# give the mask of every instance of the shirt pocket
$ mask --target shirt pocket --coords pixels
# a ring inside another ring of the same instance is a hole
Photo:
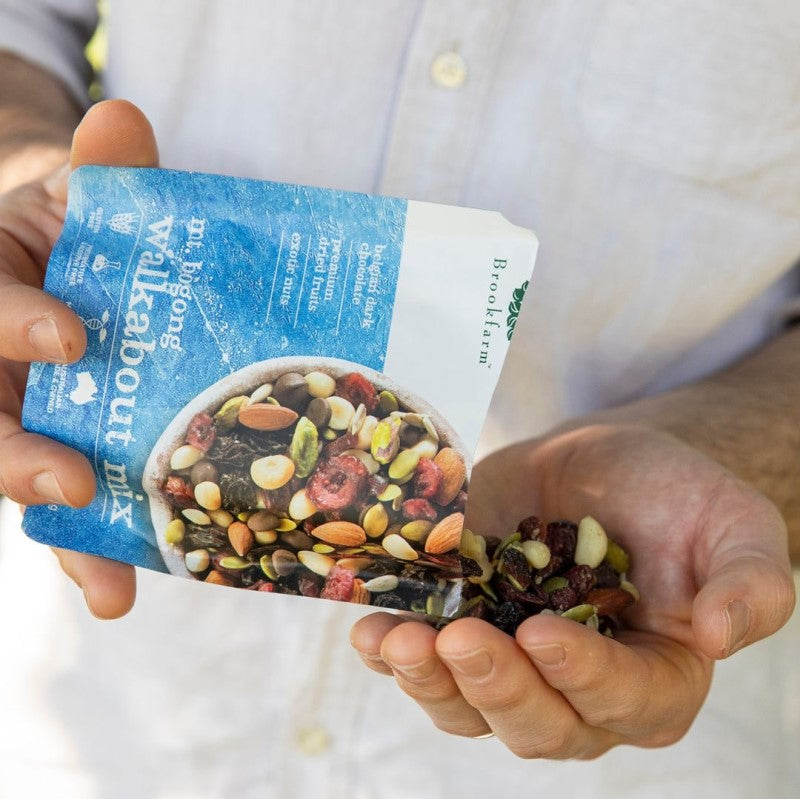
[[[800,147],[800,4],[793,0],[768,0],[758,3],[740,3],[727,0],[603,0],[577,84],[577,118],[585,136],[597,147],[652,167],[690,179],[713,183],[764,178],[774,184],[770,171],[784,170],[789,161],[797,171]]]

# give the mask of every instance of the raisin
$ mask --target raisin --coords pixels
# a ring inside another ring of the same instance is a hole
[[[338,566],[334,566],[328,575],[324,585],[320,594],[320,598],[330,599],[340,601],[348,601],[353,597],[355,582],[355,574],[352,570]]]
[[[570,560],[574,558],[577,536],[577,525],[568,521],[556,521],[548,524],[546,530],[546,543],[550,549],[553,555],[560,556]]]
[[[368,473],[366,467],[354,456],[338,455],[320,464],[306,484],[306,492],[313,503],[320,511],[333,511],[340,510],[354,503],[366,485]]]
[[[357,408],[359,404],[364,404],[367,413],[371,413],[377,408],[379,401],[378,395],[374,386],[367,378],[356,372],[351,372],[337,379],[335,394],[347,400]]]
[[[501,558],[501,570],[504,574],[507,580],[511,582],[514,587],[521,591],[525,591],[531,583],[532,578],[530,568],[527,559],[522,551],[513,546],[509,546],[503,552]]]
[[[216,437],[216,430],[213,418],[209,415],[205,413],[198,413],[192,419],[188,426],[186,438],[187,442],[197,449],[205,453],[210,449],[213,444]]]
[[[526,615],[522,607],[513,601],[504,601],[497,608],[494,621],[494,625],[510,635],[514,635],[517,628]]]
[[[535,586],[530,587],[527,591],[523,592],[516,589],[508,582],[503,581],[497,584],[497,590],[504,601],[512,601],[519,605],[528,607],[535,612],[540,609],[546,606],[548,602],[547,594],[542,590]]]
[[[612,588],[619,587],[620,580],[619,575],[610,563],[604,561],[594,570],[596,580],[595,587],[600,588]]]
[[[569,587],[560,588],[553,590],[549,595],[549,604],[552,609],[556,611],[564,611],[578,604],[578,597],[577,593],[573,588]]]
[[[321,581],[317,575],[310,573],[305,573],[298,576],[297,582],[298,588],[301,595],[309,597],[320,597]]]
[[[393,592],[385,592],[379,594],[373,601],[373,606],[394,609],[405,609],[406,605],[403,601],[400,596]]]
[[[523,541],[528,540],[532,540],[545,541],[546,535],[546,529],[541,519],[535,516],[529,516],[521,521],[518,527],[520,533]]]
[[[194,496],[192,488],[183,479],[176,475],[170,475],[166,480],[163,489],[164,493],[173,506],[180,508],[185,508],[194,504]]]
[[[404,518],[410,520],[420,520],[435,521],[437,518],[437,511],[427,499],[417,498],[413,498],[404,501],[402,505],[402,513]]]
[[[429,458],[421,458],[416,469],[413,485],[415,496],[425,499],[431,499],[435,497],[441,487],[443,480],[443,474],[441,468]]]
[[[357,441],[357,436],[351,433],[347,432],[325,445],[321,456],[325,459],[331,459],[340,455],[347,450],[355,448]]]
[[[575,565],[562,575],[569,581],[570,587],[574,589],[578,596],[578,602],[582,601],[588,591],[594,587],[596,580],[594,570],[587,565]]]

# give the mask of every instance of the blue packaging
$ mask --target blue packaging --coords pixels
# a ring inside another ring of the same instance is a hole
[[[23,426],[82,451],[94,465],[98,494],[88,508],[28,507],[22,524],[28,535],[45,544],[82,551],[193,579],[267,592],[293,593],[452,616],[464,605],[464,579],[479,583],[482,572],[464,560],[482,561],[461,539],[471,459],[534,262],[537,239],[493,213],[317,188],[164,170],[89,166],[72,173],[65,226],[48,265],[44,289],[71,306],[87,326],[88,346],[84,357],[73,365],[33,364],[24,402]]]

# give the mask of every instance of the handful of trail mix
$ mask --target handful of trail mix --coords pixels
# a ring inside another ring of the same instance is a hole
[[[477,564],[474,575],[467,575],[462,595],[462,609],[458,615],[482,618],[513,636],[522,621],[533,615],[546,613],[564,616],[611,636],[617,625],[616,616],[639,598],[637,588],[626,578],[631,564],[628,553],[610,538],[598,521],[588,515],[577,524],[570,521],[554,521],[546,524],[534,515],[521,520],[516,531],[503,540],[478,535],[464,529],[459,550],[464,562]]]

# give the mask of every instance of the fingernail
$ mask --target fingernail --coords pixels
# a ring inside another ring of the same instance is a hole
[[[414,664],[397,664],[393,662],[389,663],[390,667],[404,677],[411,680],[423,680],[429,678],[434,673],[436,666],[436,660],[429,658]]]
[[[489,652],[485,649],[479,649],[472,652],[456,656],[446,656],[446,660],[451,667],[462,675],[475,678],[484,676],[490,673],[493,667],[493,662]]]
[[[726,653],[729,655],[736,651],[742,644],[749,629],[750,621],[750,610],[748,605],[744,602],[740,600],[734,600],[725,607],[725,613],[727,630],[726,635]]]
[[[28,336],[30,342],[45,361],[67,362],[67,355],[62,342],[56,322],[48,316],[34,323],[29,329]]]
[[[35,476],[32,482],[32,486],[35,492],[41,497],[49,501],[61,504],[69,504],[60,486],[56,477],[52,471],[47,471],[39,473]]]
[[[526,648],[527,653],[537,662],[545,666],[554,666],[562,664],[566,658],[566,653],[564,648],[561,644],[555,643],[550,643]]]

